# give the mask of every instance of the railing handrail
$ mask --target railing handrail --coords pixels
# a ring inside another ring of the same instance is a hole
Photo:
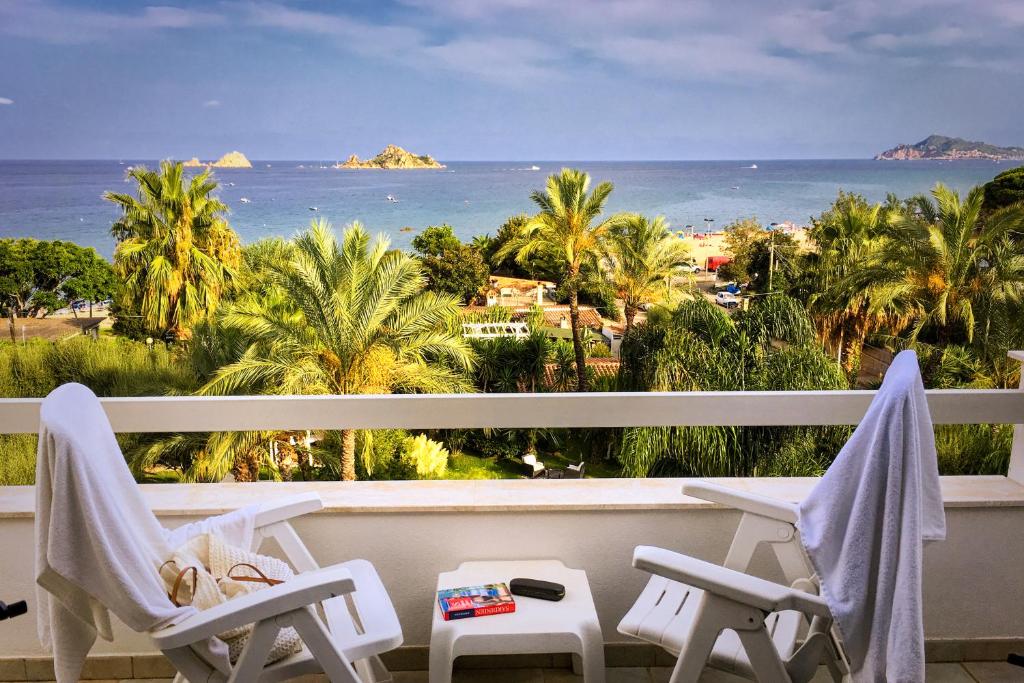
[[[456,428],[588,428],[673,425],[754,426],[850,425],[859,423],[876,391],[817,391],[759,392],[683,392],[397,395],[202,397],[124,397],[100,399],[116,432],[185,432],[267,430],[398,428],[415,429]],[[1024,421],[1024,391],[955,389],[926,391],[933,420],[936,424],[1012,424]],[[37,432],[41,399],[0,399],[0,434],[31,433]]]

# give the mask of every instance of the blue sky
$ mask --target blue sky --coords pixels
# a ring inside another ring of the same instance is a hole
[[[745,0],[444,0],[354,1],[348,2],[216,0],[148,6],[143,2],[71,2],[67,0],[0,0],[0,158],[118,158],[211,157],[236,148],[256,159],[338,159],[353,153],[370,156],[390,141],[445,160],[562,160],[864,157],[895,144],[941,133],[1002,144],[1024,144],[1024,3],[1020,0],[848,0],[844,2]]]

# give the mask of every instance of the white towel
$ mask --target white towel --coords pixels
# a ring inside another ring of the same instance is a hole
[[[170,625],[195,612],[191,607],[177,608],[169,601],[157,570],[175,548],[197,534],[216,530],[230,543],[247,547],[252,543],[255,506],[170,531],[162,527],[144,501],[122,455],[104,411],[95,395],[83,385],[67,384],[53,391],[42,403],[36,477],[36,543],[37,623],[41,642],[53,651],[57,683],[71,683],[78,680],[85,660],[97,636],[113,640],[109,611],[135,631],[146,632]],[[198,653],[223,671],[228,667],[227,647],[216,639],[195,649]]]
[[[850,659],[855,681],[924,682],[924,639],[922,609],[922,543],[945,538],[945,522],[932,426],[916,356],[911,350],[897,355],[867,413],[826,474],[801,504],[798,526],[804,544],[820,580],[822,593],[834,616]]]

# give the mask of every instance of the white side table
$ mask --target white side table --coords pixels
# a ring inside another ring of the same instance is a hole
[[[447,683],[451,682],[453,661],[460,656],[547,653],[571,653],[580,656],[585,683],[604,683],[605,677],[602,634],[585,571],[566,568],[562,562],[554,560],[464,562],[456,570],[439,574],[437,590],[493,583],[507,583],[514,578],[531,578],[559,583],[565,585],[565,596],[559,603],[514,595],[517,610],[513,613],[444,621],[434,595],[428,683]]]

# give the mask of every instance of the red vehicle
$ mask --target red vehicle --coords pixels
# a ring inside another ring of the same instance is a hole
[[[706,271],[711,272],[717,272],[719,267],[727,263],[731,262],[732,258],[725,256],[711,256],[706,258]]]

